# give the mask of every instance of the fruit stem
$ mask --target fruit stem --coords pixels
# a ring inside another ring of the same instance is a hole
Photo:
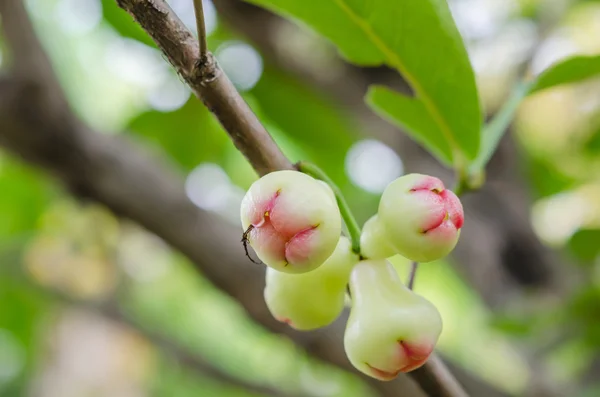
[[[411,290],[413,289],[417,271],[419,263],[415,261],[414,260],[411,264],[411,268],[407,284],[407,287]]]
[[[206,55],[208,51],[207,46],[206,30],[205,26],[204,15],[203,4],[202,0],[193,0],[193,4],[196,18],[197,30],[199,45],[200,59],[206,58]]]
[[[342,217],[346,226],[351,239],[353,252],[360,256],[360,240],[361,230],[354,216],[341,191],[322,169],[316,165],[305,161],[300,161],[295,165],[298,170],[317,179],[321,180],[329,185],[333,191]]]

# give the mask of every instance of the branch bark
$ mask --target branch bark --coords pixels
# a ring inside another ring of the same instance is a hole
[[[232,237],[240,232],[220,222],[216,217],[195,207],[186,196],[181,177],[166,164],[151,158],[126,139],[93,132],[74,116],[65,102],[55,100],[62,92],[39,73],[21,75],[0,81],[0,119],[3,127],[0,131],[0,144],[16,154],[56,175],[74,194],[102,203],[118,215],[135,221],[160,237],[187,256],[208,279],[240,302],[252,318],[274,332],[286,334],[317,357],[351,371],[355,371],[345,356],[341,339],[346,318],[342,317],[330,327],[311,333],[299,333],[274,320],[266,307],[262,294],[264,283],[264,267],[249,265],[245,260],[242,248]],[[120,0],[120,5],[129,8],[152,34],[171,62],[193,89],[216,114],[260,174],[276,169],[291,168],[291,164],[279,150],[223,73],[211,77],[196,67],[197,45],[191,35],[163,1]],[[377,382],[367,379],[382,396],[407,396],[421,397],[423,393],[404,375],[393,382]],[[1,0],[0,11],[6,20],[16,20],[8,4],[18,4],[19,0]],[[47,58],[31,60],[37,69],[50,70]],[[20,35],[14,34],[11,47],[21,49]],[[27,29],[28,24],[22,21],[11,25],[15,30]],[[22,63],[27,63],[28,53],[15,51],[14,58],[23,57]],[[232,116],[231,109],[245,108]],[[490,389],[488,396],[501,395]]]

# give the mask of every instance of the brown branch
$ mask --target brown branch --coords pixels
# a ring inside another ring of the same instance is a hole
[[[242,152],[259,175],[282,169],[293,169],[292,164],[285,156],[253,112],[237,91],[231,81],[221,70],[212,54],[208,53],[206,59],[200,59],[198,43],[190,32],[164,0],[117,0],[118,5],[128,12],[153,39],[175,69],[187,83],[195,94],[215,115],[229,134],[236,147]]]

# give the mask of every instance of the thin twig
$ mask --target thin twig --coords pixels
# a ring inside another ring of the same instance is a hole
[[[205,58],[208,51],[207,44],[206,32],[204,15],[203,6],[203,0],[194,0],[194,8],[196,20],[198,38],[199,44],[200,58],[201,60]]]
[[[411,267],[407,284],[407,287],[412,290],[414,288],[414,284],[418,267],[418,262],[414,261],[411,263]]]
[[[468,395],[440,358],[436,355],[432,354],[426,363],[420,368],[409,373],[410,376],[418,383],[428,396],[433,397],[468,397]]]

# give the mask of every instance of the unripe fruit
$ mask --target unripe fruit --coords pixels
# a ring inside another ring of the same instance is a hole
[[[242,201],[241,208],[241,219],[244,230],[250,229],[247,239],[259,258],[268,266],[283,272],[294,273],[302,273],[317,269],[333,252],[341,235],[341,215],[333,194],[328,186],[308,175],[295,171],[286,171],[271,172],[252,184]]]
[[[293,328],[299,330],[310,330],[326,326],[333,322],[340,314],[344,308],[346,288],[352,268],[359,260],[358,255],[352,252],[350,241],[345,237],[341,237],[333,254],[316,270],[302,274],[291,274],[279,272],[271,268],[267,268],[266,283],[264,297],[271,314],[279,321],[287,323]]]
[[[382,195],[378,212],[379,218],[384,228],[388,241],[399,254],[413,261],[422,262],[430,262],[447,256],[456,246],[464,220],[463,206],[457,196],[451,191],[445,188],[441,180],[435,177],[418,174],[409,174],[399,178],[388,185]]]
[[[353,303],[344,338],[344,345],[348,358],[356,368],[367,375],[380,380],[387,381],[394,379],[401,372],[408,372],[418,368],[426,362],[435,347],[442,329],[442,319],[436,307],[427,300],[408,289],[400,280],[393,266],[387,260],[369,260],[359,262],[354,268],[350,277],[350,286]]]
[[[370,259],[384,259],[395,255],[396,252],[387,239],[384,227],[380,220],[378,215],[373,215],[364,225],[361,233],[360,242],[361,252],[364,257]]]

